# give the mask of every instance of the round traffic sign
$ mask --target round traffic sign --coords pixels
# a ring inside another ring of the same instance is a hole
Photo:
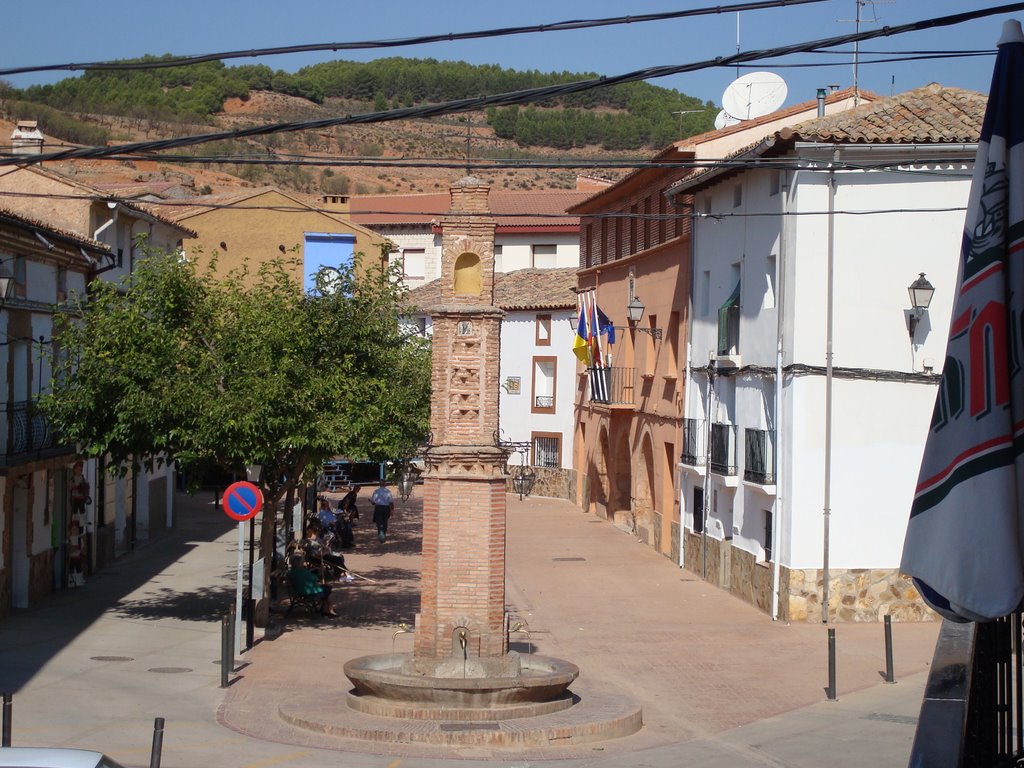
[[[222,498],[223,509],[228,516],[239,521],[249,520],[257,515],[262,508],[263,504],[262,494],[258,487],[252,483],[245,481],[232,483],[225,491]]]

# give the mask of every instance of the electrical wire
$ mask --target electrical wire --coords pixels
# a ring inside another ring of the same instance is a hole
[[[716,6],[662,13],[634,15],[585,20],[574,20],[542,24],[457,33],[448,33],[404,38],[351,42],[318,43],[170,57],[151,61],[137,62],[114,61],[30,66],[0,69],[0,76],[49,71],[119,71],[161,69],[238,58],[255,58],[264,56],[325,51],[363,50],[381,48],[392,48],[445,42],[547,32],[566,31],[694,17],[708,15],[788,7],[826,1],[822,0],[763,0],[723,6]]]
[[[1024,1],[939,17],[934,17],[901,25],[771,48],[748,51],[687,64],[653,67],[618,75],[477,97],[454,100],[432,105],[314,120],[276,123],[235,130],[158,140],[134,142],[114,147],[89,147],[28,156],[0,158],[0,165],[32,165],[50,161],[75,158],[104,158],[111,155],[163,150],[225,140],[347,125],[370,124],[475,111],[491,106],[509,106],[544,100],[630,82],[652,79],[719,66],[782,56],[859,41],[954,25],[975,19],[1024,9]]]

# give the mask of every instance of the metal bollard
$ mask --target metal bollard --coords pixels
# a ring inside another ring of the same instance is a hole
[[[221,688],[226,688],[229,684],[229,677],[230,673],[234,668],[234,650],[233,605],[222,614],[221,631]]]
[[[162,745],[164,729],[164,718],[158,716],[154,722],[154,730],[150,762],[150,768],[160,768],[162,751]]]
[[[11,747],[12,711],[12,694],[8,693],[3,693],[2,739],[0,737],[0,746],[7,747]]]
[[[828,678],[827,699],[833,701],[837,700],[836,689],[836,662],[835,639],[835,628],[828,628]]]
[[[894,674],[892,635],[891,616],[887,614],[884,618],[885,657],[886,663],[885,683],[895,683]]]

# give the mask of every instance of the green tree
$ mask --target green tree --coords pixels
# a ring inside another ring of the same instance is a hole
[[[151,252],[120,285],[96,280],[74,310],[58,317],[53,392],[41,403],[63,439],[81,445],[86,456],[108,455],[121,470],[174,460],[186,472],[213,466],[236,469],[255,462],[265,466],[263,492],[269,509],[294,489],[304,472],[336,454],[377,461],[407,456],[429,427],[430,353],[424,342],[403,329],[396,318],[404,305],[404,291],[373,267],[357,280],[355,267],[320,272],[316,290],[305,293],[284,260],[262,265],[256,281],[243,272],[217,279],[212,268],[200,274],[189,260]],[[264,515],[260,546],[265,556],[271,555],[273,515]]]

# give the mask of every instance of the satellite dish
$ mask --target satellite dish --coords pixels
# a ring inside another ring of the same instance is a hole
[[[787,96],[787,87],[785,81],[779,76],[770,72],[760,71],[747,74],[733,81],[724,92],[722,102],[724,109],[729,115],[738,120],[748,120],[771,113],[781,106]]]
[[[722,129],[739,123],[742,121],[727,113],[724,109],[719,111],[714,121],[714,127],[717,129]]]

